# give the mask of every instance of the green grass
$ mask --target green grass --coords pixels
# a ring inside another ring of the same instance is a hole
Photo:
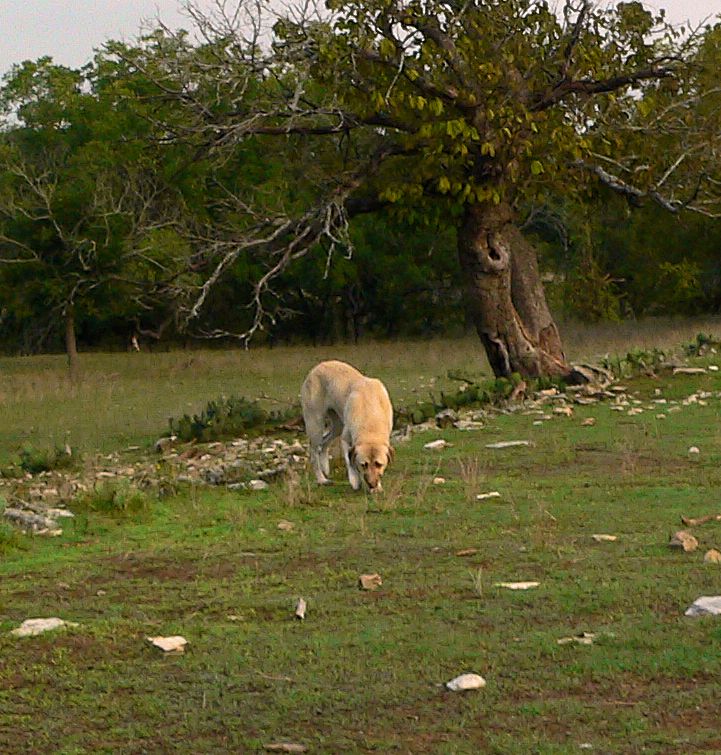
[[[681,515],[721,511],[721,432],[718,397],[703,406],[690,406],[659,421],[652,410],[631,418],[604,405],[577,408],[572,418],[558,417],[538,428],[533,414],[496,415],[482,431],[424,433],[401,445],[379,498],[353,493],[336,468],[334,487],[320,490],[305,480],[254,494],[184,487],[179,495],[137,507],[86,506],[59,539],[18,539],[0,530],[0,752],[119,753],[195,753],[260,752],[267,742],[300,741],[313,752],[488,753],[569,753],[590,742],[596,752],[630,753],[719,752],[718,679],[721,672],[721,619],[687,619],[682,612],[697,596],[721,594],[721,569],[701,561],[707,547],[721,547],[721,524],[696,528],[702,547],[691,555],[672,552],[665,546]],[[149,382],[187,358],[223,365],[207,375],[198,404],[221,391],[222,375],[236,375],[227,392],[290,396],[308,365],[331,352],[287,350],[265,376],[257,359],[254,374],[242,354],[167,355],[147,369]],[[413,384],[463,365],[463,353],[420,356],[425,346],[415,345],[383,366],[380,349],[335,352],[377,373]],[[721,375],[631,381],[645,404],[658,387],[665,397],[683,397],[698,389],[721,391]],[[52,615],[80,623],[80,627],[21,641],[7,634],[25,618]],[[488,686],[480,692],[453,695],[438,685],[467,670],[483,674]],[[163,657],[144,638],[182,633],[190,642],[185,656]],[[116,421],[104,414],[86,442],[118,442]],[[152,423],[140,412],[129,415],[127,440],[151,436]],[[540,588],[518,594],[493,587],[495,581],[539,580]],[[357,590],[358,574],[378,571],[384,585],[372,594]],[[491,452],[484,444],[503,439],[532,439],[533,447]],[[557,639],[583,630],[597,633],[595,645],[557,645]],[[129,386],[133,355],[115,357],[123,386]],[[306,622],[293,621],[294,600],[301,595],[309,602]],[[423,451],[422,444],[442,436],[454,445],[440,452]],[[595,543],[593,533],[616,533],[616,543]],[[502,498],[476,501],[475,493],[499,490]],[[295,523],[290,533],[276,529],[281,518]],[[1,429],[6,438],[21,430],[11,422]],[[187,372],[186,394],[201,376]],[[112,357],[97,354],[87,363],[106,364]],[[598,418],[595,427],[580,427],[586,416]],[[448,479],[443,487],[430,484],[436,474]],[[698,458],[687,457],[691,444],[702,449]],[[76,414],[67,418],[75,441]],[[457,551],[470,548],[477,553],[459,558]]]

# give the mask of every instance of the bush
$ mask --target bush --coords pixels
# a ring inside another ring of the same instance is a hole
[[[149,508],[149,497],[143,492],[133,487],[128,482],[118,482],[116,483],[106,483],[94,487],[92,491],[76,499],[75,505],[79,508],[112,515],[133,514],[139,513]]]
[[[173,418],[169,419],[170,432],[184,442],[192,440],[204,442],[233,438],[246,433],[250,430],[269,430],[299,415],[299,411],[296,407],[285,411],[268,411],[262,408],[257,401],[251,401],[243,397],[222,397],[208,403],[206,407],[200,414],[192,416],[186,414],[177,420]]]
[[[69,446],[61,447],[57,446],[53,449],[38,449],[30,445],[26,445],[21,451],[19,455],[19,465],[22,470],[31,474],[36,474],[40,472],[49,471],[60,469],[67,469],[71,467],[75,464],[77,457]]]

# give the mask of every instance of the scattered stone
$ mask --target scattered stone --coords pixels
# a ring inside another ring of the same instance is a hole
[[[479,551],[475,548],[467,548],[458,551],[454,554],[458,557],[465,557],[473,555]]]
[[[537,420],[532,423],[534,427],[535,426],[541,426],[545,423],[541,420]]]
[[[721,521],[721,514],[711,514],[695,518],[684,516],[680,517],[682,522],[685,526],[695,526],[699,525],[704,524],[711,521]]]
[[[154,448],[157,453],[164,453],[172,448],[174,444],[177,440],[177,436],[172,435],[165,437],[160,438],[154,443]]]
[[[260,491],[268,489],[269,485],[266,481],[259,479],[253,479],[248,484],[248,489],[255,491]]]
[[[445,478],[440,476],[437,476],[433,478],[432,483],[435,485],[441,485],[445,484],[446,480]]]
[[[691,552],[696,550],[698,546],[698,542],[696,538],[687,531],[682,530],[674,533],[671,537],[669,543],[669,547],[679,549],[681,549],[686,552]]]
[[[697,446],[693,446],[688,449],[688,454],[691,455],[696,455],[700,454],[700,450]]]
[[[582,421],[581,426],[588,427],[594,426],[596,423],[596,418],[592,417],[588,417]]]
[[[488,444],[487,443],[485,447],[489,449],[504,449],[514,447],[530,446],[531,442],[527,440],[514,440],[512,441],[504,441]]]
[[[436,414],[435,418],[436,426],[441,429],[455,426],[459,418],[457,413],[451,409],[444,409]]]
[[[685,615],[694,617],[708,615],[721,615],[721,596],[702,596],[695,600],[693,604],[685,611]]]
[[[382,579],[380,575],[376,573],[371,574],[364,574],[359,576],[359,585],[360,589],[368,591],[373,591],[382,585]]]
[[[292,531],[294,528],[294,524],[287,520],[281,520],[277,525],[277,529],[284,531]]]
[[[492,498],[496,498],[501,497],[500,492],[496,491],[491,491],[487,493],[476,494],[476,500],[484,500]]]
[[[455,425],[456,429],[464,431],[470,431],[483,429],[485,427],[484,423],[480,421],[459,419]]]
[[[456,692],[480,689],[486,686],[486,682],[484,678],[477,674],[473,673],[464,673],[445,683],[446,688],[450,691]]]
[[[44,512],[39,514],[32,510],[31,505],[23,502],[19,502],[13,506],[4,509],[3,515],[10,523],[28,533],[53,537],[61,535],[62,531],[57,522],[58,514],[53,515],[49,512],[57,512],[61,510],[35,506],[35,510]],[[69,511],[69,516],[74,516]]]
[[[712,365],[708,365],[708,370],[714,372],[718,372],[719,370],[719,366],[714,364],[710,364]]]
[[[301,744],[284,742],[282,743],[273,743],[265,745],[264,748],[267,751],[289,753],[303,753],[307,752],[308,748]]]
[[[45,632],[54,630],[63,627],[76,627],[79,625],[75,622],[68,622],[56,617],[42,618],[28,619],[22,622],[21,626],[9,632],[14,636],[22,637],[36,636]]]
[[[552,397],[558,395],[559,391],[555,388],[551,388],[547,389],[539,390],[538,395],[542,397]]]
[[[183,636],[173,636],[167,637],[157,636],[155,637],[148,637],[146,638],[150,643],[164,651],[165,653],[174,654],[183,654],[188,641]]]
[[[561,415],[569,417],[573,415],[573,407],[565,405],[567,406],[561,406],[553,408],[553,413],[557,415]]]
[[[592,645],[596,636],[594,633],[584,632],[576,635],[560,638],[557,640],[557,644],[562,645],[574,643],[584,645]]]
[[[706,369],[699,367],[675,367],[673,370],[673,375],[695,375],[706,374]]]
[[[716,564],[721,563],[721,552],[715,549],[709,549],[704,555],[704,563],[714,563]]]
[[[499,582],[494,584],[495,588],[496,587],[504,588],[512,590],[526,590],[535,588],[539,586],[541,582],[533,581],[523,581],[521,582]]]
[[[665,420],[667,417],[667,415],[662,413],[658,414],[655,415],[655,416],[657,420]]]
[[[427,450],[439,450],[443,449],[452,445],[443,439],[438,439],[424,444],[423,448]]]
[[[299,620],[304,620],[307,607],[307,603],[301,596],[297,601],[294,613],[295,618]]]
[[[635,416],[643,413],[643,409],[639,407],[634,407],[630,409],[629,409],[627,413],[628,416]]]
[[[608,534],[592,534],[591,536],[594,541],[599,542],[612,542],[617,540],[617,536]]]

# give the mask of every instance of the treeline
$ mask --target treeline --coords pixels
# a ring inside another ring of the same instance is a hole
[[[187,40],[158,31],[133,46],[111,42],[82,69],[67,69],[46,58],[18,65],[4,78],[0,99],[4,123],[0,137],[0,348],[10,353],[30,353],[67,347],[126,347],[132,337],[157,340],[221,338],[253,329],[253,297],[263,297],[272,313],[257,334],[259,340],[320,342],[459,331],[466,327],[462,278],[456,258],[455,219],[436,212],[398,210],[348,216],[345,236],[310,253],[298,253],[298,262],[268,289],[257,288],[274,255],[293,254],[292,246],[274,248],[275,236],[293,232],[277,218],[290,217],[327,191],[334,166],[354,144],[307,135],[268,140],[261,134],[238,137],[236,149],[215,160],[211,117],[200,129],[182,108],[182,90],[166,92],[160,84],[169,54],[192,70],[213,57],[213,45],[194,47]],[[524,231],[541,249],[540,262],[552,308],[568,317],[595,319],[718,312],[721,307],[721,227],[718,220],[700,215],[669,214],[654,204],[635,209],[605,188],[581,195],[558,191],[518,207]],[[258,79],[242,100],[231,88],[210,93],[213,112],[245,107],[249,99],[260,109],[269,89],[283,84]],[[251,222],[237,211],[249,195],[267,210],[267,221],[253,210],[253,232],[239,242],[238,227]]]

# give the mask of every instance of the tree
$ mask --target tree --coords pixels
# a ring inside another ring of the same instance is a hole
[[[273,281],[308,252],[348,244],[348,220],[356,215],[390,206],[399,218],[432,226],[451,224],[456,228],[459,263],[465,279],[470,312],[495,374],[572,376],[541,283],[535,250],[518,228],[518,209],[552,192],[579,194],[596,179],[635,203],[651,200],[675,213],[685,208],[711,213],[717,204],[718,163],[700,170],[699,157],[717,145],[719,132],[710,73],[719,44],[698,34],[681,35],[636,1],[601,10],[589,0],[566,0],[557,13],[543,0],[410,0],[329,0],[324,8],[296,8],[275,22],[271,52],[261,45],[268,28],[253,10],[264,4],[241,4],[230,14],[228,3],[218,2],[216,13],[204,16],[190,7],[204,41],[197,48],[164,32],[129,64],[148,74],[148,57],[155,57],[153,80],[162,99],[174,99],[185,114],[182,129],[169,125],[174,139],[197,145],[210,160],[224,166],[246,146],[282,153],[289,173],[303,166],[293,201],[267,206],[258,187],[235,186],[232,201],[212,212],[214,224],[204,229],[212,270],[186,314],[189,323],[198,319],[213,287],[238,260],[251,252],[266,261],[252,293],[254,319],[241,335],[245,340],[274,320]],[[700,121],[694,116],[698,107],[707,108]]]
[[[167,201],[172,192],[151,152],[147,123],[125,109],[117,97],[118,76],[110,76],[108,61],[102,58],[80,71],[55,65],[47,58],[17,66],[7,77],[1,94],[8,125],[0,136],[0,285],[6,310],[15,317],[42,323],[42,332],[49,333],[61,321],[71,373],[77,373],[77,323],[84,318],[117,317],[129,321],[139,316],[185,270],[184,244],[168,236],[172,215],[178,212],[178,202]]]

